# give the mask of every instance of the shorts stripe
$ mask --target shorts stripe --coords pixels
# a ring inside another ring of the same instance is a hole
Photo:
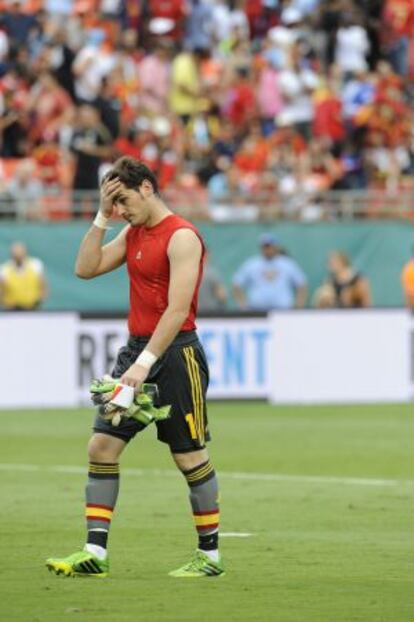
[[[192,346],[183,349],[186,360],[188,373],[190,380],[195,420],[195,425],[198,437],[201,443],[204,443],[204,428],[203,405],[203,397],[201,380],[199,366],[194,353],[194,348]]]
[[[191,355],[193,360],[195,377],[196,381],[196,386],[198,398],[198,416],[199,420],[200,440],[204,445],[204,429],[203,406],[203,397],[201,380],[199,366],[195,356],[194,350],[191,346]]]
[[[195,402],[196,404],[195,395],[195,386],[193,378],[191,364],[189,359],[189,355],[188,348],[183,348],[183,351],[186,363],[187,371],[190,382],[192,400],[195,419],[194,421],[197,435],[197,438],[199,435],[197,421],[195,410]]]
[[[200,400],[199,395],[199,390],[197,380],[197,374],[198,370],[194,364],[195,362],[192,351],[193,351],[193,347],[188,347],[183,349],[184,355],[186,360],[188,376],[189,376],[191,389],[192,399],[194,414],[194,420],[197,436],[200,442],[202,442],[202,432],[200,428],[199,405]]]

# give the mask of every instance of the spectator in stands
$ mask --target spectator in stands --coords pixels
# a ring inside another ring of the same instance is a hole
[[[44,189],[41,181],[36,177],[35,172],[36,169],[35,164],[32,160],[22,160],[17,167],[13,177],[7,185],[7,194],[10,200],[12,212],[17,219],[40,219],[43,217],[42,198]]]
[[[120,128],[121,102],[117,94],[117,86],[115,82],[113,74],[108,75],[110,76],[102,78],[102,83],[100,91],[94,102],[94,106],[99,112],[102,123],[108,131],[112,139],[116,140],[119,134]]]
[[[309,67],[302,65],[300,56],[298,56],[298,49],[293,48],[291,54],[288,66],[280,73],[279,80],[279,84],[284,100],[284,105],[281,111],[277,117],[277,123],[284,125],[291,125],[298,131],[308,140],[310,136],[311,127],[314,115],[314,110],[313,93],[318,84],[318,78],[315,72]]]
[[[257,100],[260,117],[262,122],[263,134],[266,136],[272,134],[275,128],[275,119],[281,111],[283,107],[283,101],[279,83],[279,75],[278,66],[279,56],[275,58],[270,49],[263,55],[263,63],[259,71],[257,89]]]
[[[342,71],[348,76],[365,71],[369,68],[367,60],[370,45],[368,36],[365,28],[361,25],[360,20],[355,11],[342,14],[341,25],[337,32],[336,38],[335,61]]]
[[[126,149],[139,154],[164,177],[180,208],[189,181],[199,197],[217,194],[237,169],[251,220],[268,209],[266,216],[303,217],[303,206],[314,203],[315,191],[386,188],[391,194],[414,186],[414,116],[412,112],[414,6],[412,0],[324,0],[278,0],[98,0],[49,0],[41,1],[5,0],[0,21],[0,158],[8,159],[31,157],[35,149],[46,168],[59,162],[65,170],[63,177],[79,186],[79,169],[73,177],[70,165],[71,136],[79,132],[78,119],[70,119],[71,100],[97,107],[110,136],[104,159]],[[324,149],[315,157],[314,138],[323,139]],[[170,136],[154,130],[154,126],[171,128]],[[1,169],[14,170],[14,163],[0,162]],[[390,194],[384,193],[380,201],[386,204]],[[52,85],[51,72],[60,86]],[[58,148],[50,149],[53,140]]]
[[[217,203],[234,203],[241,191],[241,184],[240,173],[237,167],[230,164],[230,160],[224,156],[220,156],[216,161],[217,170],[211,176],[208,183],[209,198],[212,204]]]
[[[52,71],[60,85],[61,85],[73,100],[75,99],[74,82],[74,77],[72,71],[72,65],[75,57],[75,53],[70,46],[68,40],[68,34],[65,28],[59,26],[56,22],[52,22],[49,28],[48,36],[45,42],[45,51],[47,58],[47,68]]]
[[[401,283],[403,291],[405,305],[412,311],[414,311],[414,248],[413,248],[411,257],[403,267],[401,274]]]
[[[247,259],[235,274],[233,281],[233,290],[235,299],[240,309],[256,311],[269,311],[273,309],[282,309],[303,308],[306,302],[307,290],[307,280],[305,274],[296,262],[285,254],[278,239],[272,233],[264,233],[259,238],[261,254]]]
[[[23,113],[24,88],[17,76],[9,75],[9,79],[4,79],[0,89],[0,156],[6,158],[14,158],[23,157],[27,150],[27,133],[24,113]],[[20,93],[23,97],[19,97]]]
[[[318,308],[347,308],[370,307],[372,303],[370,287],[368,279],[361,273],[354,269],[347,254],[342,251],[336,251],[331,253],[328,260],[329,277],[315,293],[313,303]]]
[[[200,73],[200,65],[205,53],[202,49],[196,49],[181,52],[173,59],[171,70],[171,78],[170,105],[173,112],[178,115],[184,124],[186,125],[190,120],[200,109],[201,88]]]
[[[30,128],[29,135],[34,145],[47,136],[58,136],[62,126],[66,125],[73,121],[74,109],[73,103],[68,93],[61,87],[53,74],[48,71],[44,71],[39,77],[31,89],[27,101],[26,111],[29,117]]]
[[[44,266],[40,259],[28,256],[26,246],[20,242],[16,242],[11,246],[10,253],[10,259],[0,266],[0,304],[5,310],[12,311],[31,311],[39,308],[48,295],[48,289],[45,276]]]
[[[75,190],[87,190],[96,189],[99,181],[98,176],[99,168],[103,160],[110,158],[111,152],[110,146],[111,142],[111,138],[109,132],[101,122],[98,110],[91,105],[83,104],[78,109],[78,116],[77,125],[72,137],[71,148],[76,157],[76,164],[74,186]]]
[[[94,194],[99,184],[99,170],[102,163],[110,158],[112,151],[111,144],[112,142],[111,135],[101,121],[97,109],[92,106],[87,104],[83,104],[78,109],[77,126],[73,134],[71,142],[71,149],[75,157],[75,172],[73,185],[74,191],[89,191]],[[83,209],[79,209],[79,204],[75,202],[74,217],[79,216]]]
[[[27,43],[31,31],[36,25],[36,18],[32,15],[28,14],[24,12],[24,0],[11,0],[8,10],[4,12],[0,19],[0,24],[8,35],[10,42],[14,48],[17,48],[23,46]]]
[[[227,299],[227,293],[225,288],[215,267],[211,263],[210,254],[207,250],[203,274],[198,297],[198,308],[201,313],[218,312],[222,310],[226,307]]]
[[[93,102],[98,95],[102,83],[102,79],[109,75],[116,65],[117,59],[115,52],[111,43],[102,29],[95,28],[88,31],[88,40],[85,46],[79,51],[74,60],[72,67],[75,78],[75,94],[79,101],[84,102]]]
[[[141,59],[137,67],[139,84],[139,98],[140,108],[145,112],[151,112],[155,114],[165,113],[167,109],[168,93],[169,92],[171,64],[170,60],[171,54],[171,44],[166,40],[161,39],[155,43],[153,51],[148,54]]]
[[[386,24],[383,34],[384,45],[387,57],[396,73],[402,76],[407,76],[409,72],[409,63],[410,43],[414,34],[414,8],[412,0],[385,0],[384,7],[383,19]]]
[[[336,80],[331,76],[329,79],[320,81],[319,85],[314,93],[314,114],[312,131],[313,137],[329,139],[335,152],[339,152],[346,134],[342,111],[342,104],[339,93],[336,92],[337,87]]]
[[[175,41],[179,41],[182,39],[186,13],[186,0],[164,0],[161,2],[158,0],[148,0],[149,16],[152,22],[156,20],[161,24],[160,20],[169,21],[171,22],[171,30],[168,31],[169,36]]]
[[[189,0],[190,8],[186,23],[184,38],[184,46],[188,49],[210,49],[212,44],[213,29],[212,18],[212,7],[203,0]]]
[[[256,95],[248,66],[241,66],[236,68],[230,87],[227,91],[222,111],[224,117],[230,121],[233,126],[237,127],[239,132],[242,133],[247,131],[249,122],[254,119],[257,113],[257,104]]]

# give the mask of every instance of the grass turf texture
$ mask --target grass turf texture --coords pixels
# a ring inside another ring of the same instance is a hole
[[[141,475],[127,471],[121,482],[121,493],[110,538],[111,574],[108,580],[66,579],[49,574],[44,567],[45,557],[67,555],[83,546],[83,475],[77,471],[84,463],[84,447],[88,439],[91,410],[0,413],[1,434],[0,447],[2,506],[0,529],[1,562],[0,573],[1,619],[10,622],[45,622],[75,619],[84,622],[187,621],[192,620],[310,622],[412,622],[414,618],[414,460],[413,456],[414,416],[411,406],[307,407],[278,408],[256,403],[212,404],[209,410],[214,441],[210,453],[218,471],[222,470],[222,529],[226,532],[253,532],[253,538],[221,539],[227,574],[224,578],[180,581],[168,577],[166,573],[188,560],[195,542],[184,479],[174,472],[166,447],[156,442],[151,428],[130,444],[123,459],[124,468],[145,470]],[[301,478],[313,475],[331,477],[393,479],[392,484],[373,485]],[[230,472],[291,474],[299,477],[291,480],[231,479]],[[55,470],[57,465],[79,467],[72,472]],[[36,471],[21,464],[40,466]],[[14,471],[8,464],[20,464]]]

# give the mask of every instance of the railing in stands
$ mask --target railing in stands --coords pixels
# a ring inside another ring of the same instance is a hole
[[[162,193],[163,198],[172,209],[186,218],[217,222],[248,222],[286,220],[308,222],[348,220],[373,218],[378,219],[414,219],[414,190],[391,192],[384,190],[332,191],[313,193],[298,192],[289,196],[283,196],[273,192],[260,192],[249,196],[234,193],[218,201],[210,199],[205,189],[182,189],[172,188]],[[50,221],[57,220],[90,219],[96,212],[99,205],[99,192],[78,192],[66,190],[52,190],[39,196],[25,197],[23,191],[18,198],[6,194],[0,195],[0,219],[27,221]]]

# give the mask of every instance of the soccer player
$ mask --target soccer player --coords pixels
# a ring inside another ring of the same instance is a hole
[[[205,398],[208,381],[208,368],[204,353],[195,331],[197,297],[204,257],[204,245],[199,233],[193,225],[170,211],[160,196],[156,177],[148,167],[133,158],[123,157],[114,164],[102,182],[100,207],[92,226],[81,243],[76,264],[76,273],[80,278],[90,279],[113,270],[126,263],[130,282],[129,340],[119,352],[112,375],[138,391],[144,381],[158,384],[161,404],[171,404],[171,418],[156,423],[158,439],[168,445],[174,461],[188,483],[191,506],[198,535],[198,548],[189,563],[169,574],[174,577],[195,577],[218,576],[224,573],[218,550],[218,534],[219,516],[217,479],[205,445],[209,439]],[[106,576],[109,569],[107,550],[108,531],[118,495],[120,456],[130,440],[143,429],[144,425],[132,419],[123,418],[116,428],[98,414],[89,444],[89,470],[86,492],[87,541],[84,549],[65,558],[49,558],[45,564],[51,571],[69,576]],[[108,222],[115,210],[129,223],[112,242],[102,245]]]

